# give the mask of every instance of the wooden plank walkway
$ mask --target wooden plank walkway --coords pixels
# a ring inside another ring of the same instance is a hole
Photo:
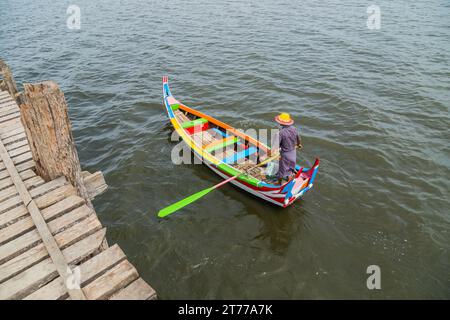
[[[46,182],[33,171],[35,165],[20,116],[19,108],[8,92],[0,90],[0,299],[156,299],[156,293],[145,281],[140,278],[137,271],[128,261],[122,250],[117,245],[107,246],[105,239],[106,229],[102,227],[94,210],[87,206],[84,199],[78,196],[75,188],[63,177]]]

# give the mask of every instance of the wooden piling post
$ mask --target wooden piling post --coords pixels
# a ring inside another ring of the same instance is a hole
[[[36,165],[37,174],[41,176],[44,180],[49,181],[60,176],[65,176],[77,190],[79,196],[85,199],[88,206],[92,208],[91,199],[85,185],[78,156],[73,137],[68,112],[66,101],[63,93],[55,82],[49,81],[35,84],[24,84],[24,90],[20,107],[21,117]]]
[[[2,75],[3,79],[0,85],[0,89],[3,89],[9,92],[16,102],[19,103],[20,94],[19,93],[17,89],[16,83],[9,67],[1,58],[0,60],[0,74]]]

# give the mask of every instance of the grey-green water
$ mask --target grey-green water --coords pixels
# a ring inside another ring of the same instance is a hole
[[[80,158],[85,169],[103,171],[110,188],[95,203],[100,219],[108,229],[108,240],[121,246],[140,273],[164,298],[450,298],[450,213],[449,192],[450,166],[449,135],[450,77],[450,6],[447,0],[415,1],[374,1],[381,9],[381,30],[369,30],[366,25],[368,2],[327,0],[323,1],[75,1],[0,1],[0,56],[10,64],[19,83],[52,79],[60,84],[68,101]],[[159,220],[154,216],[161,207],[221,180],[204,166],[192,165],[174,166],[170,160],[170,128],[161,101],[161,76],[169,75],[173,94],[182,101],[239,128],[273,128],[273,115],[281,111],[290,112],[301,128],[304,148],[299,157],[306,164],[318,155],[322,160],[315,187],[302,201],[285,210],[277,209],[230,186],[224,187],[167,220]],[[71,30],[66,27],[66,9],[72,3],[81,8],[81,30]],[[381,267],[381,290],[368,291],[366,267],[373,264]]]

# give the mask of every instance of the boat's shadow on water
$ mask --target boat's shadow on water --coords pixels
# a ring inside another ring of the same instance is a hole
[[[261,203],[259,198],[250,194],[245,194],[239,197],[246,208],[241,216],[248,215],[255,215],[261,223],[260,225],[259,234],[253,237],[253,241],[268,241],[270,245],[270,249],[277,255],[284,255],[295,237],[300,232],[306,227],[304,219],[308,212],[303,207],[302,200],[301,200],[286,208],[282,208],[268,203]],[[234,192],[240,192],[237,187],[233,186]]]
[[[292,242],[293,238],[307,228],[307,224],[305,222],[305,218],[308,214],[307,210],[304,208],[303,199],[301,199],[290,206],[286,208],[279,207],[264,201],[258,197],[249,193],[243,191],[238,187],[231,183],[217,192],[223,192],[225,196],[229,197],[242,204],[244,208],[238,214],[230,215],[230,219],[238,219],[250,215],[255,216],[261,222],[260,225],[259,233],[252,238],[252,243],[259,243],[268,241],[270,250],[280,256],[284,255]],[[209,173],[212,178],[216,175],[209,172],[205,173],[196,171],[199,176],[203,176]],[[207,170],[206,166],[197,166],[198,168]]]

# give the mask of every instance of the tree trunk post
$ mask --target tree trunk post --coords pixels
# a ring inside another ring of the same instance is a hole
[[[3,89],[6,89],[17,103],[19,103],[19,95],[17,88],[16,83],[9,67],[1,58],[0,61],[0,73],[2,74],[3,80]]]
[[[66,101],[63,93],[55,82],[49,81],[35,84],[24,84],[24,90],[20,107],[21,117],[36,166],[37,174],[41,176],[44,180],[48,181],[64,175],[68,180],[77,190],[79,196],[85,199],[87,205],[92,208],[90,197],[83,180],[83,176],[71,128]]]

